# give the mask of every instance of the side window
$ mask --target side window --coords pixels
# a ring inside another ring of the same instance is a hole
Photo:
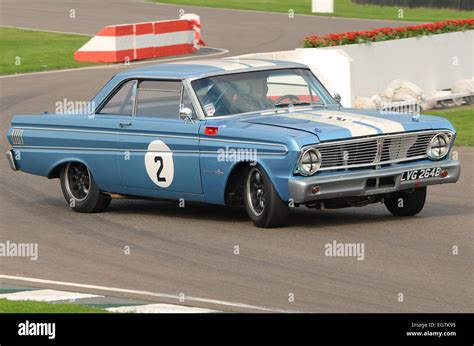
[[[137,91],[137,97],[136,116],[153,117],[173,119],[178,119],[179,112],[181,105],[181,95],[182,83],[173,81],[143,81],[139,83]],[[184,96],[183,101],[184,107],[190,107],[190,103]]]
[[[136,80],[132,80],[123,84],[121,87],[112,97],[100,111],[99,114],[128,115],[132,116],[135,94],[135,87],[137,82]]]

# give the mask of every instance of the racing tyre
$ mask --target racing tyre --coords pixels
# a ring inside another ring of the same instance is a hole
[[[111,201],[110,196],[101,193],[92,176],[88,168],[84,164],[77,162],[70,162],[61,169],[60,176],[61,188],[66,201],[73,210],[78,212],[89,213],[99,212],[105,210],[109,205]]]
[[[397,193],[388,198],[384,198],[384,203],[387,209],[395,216],[412,216],[418,214],[423,208],[425,203],[427,191],[427,187],[421,187],[410,190]]]
[[[257,227],[270,228],[281,226],[286,222],[289,212],[289,207],[280,198],[266,172],[258,166],[248,168],[244,189],[244,201],[247,213],[249,217]]]

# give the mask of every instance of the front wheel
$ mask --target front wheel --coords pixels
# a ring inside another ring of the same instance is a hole
[[[264,170],[257,166],[249,168],[245,182],[245,196],[244,201],[247,213],[249,217],[257,227],[270,228],[281,226],[286,222],[289,212],[289,207],[281,200],[274,187],[270,179]]]
[[[388,198],[384,198],[384,203],[387,209],[395,216],[412,216],[418,214],[423,208],[425,203],[427,191],[427,187],[422,187],[409,190],[396,193]]]
[[[65,200],[74,211],[88,213],[99,212],[105,210],[109,205],[111,201],[110,196],[101,193],[92,176],[88,168],[84,164],[77,162],[70,162],[61,169],[60,175],[61,187]]]

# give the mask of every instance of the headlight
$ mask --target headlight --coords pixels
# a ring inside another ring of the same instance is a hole
[[[321,155],[318,150],[314,148],[306,149],[302,154],[298,163],[298,172],[303,175],[307,176],[312,175],[320,168],[321,164]]]
[[[439,133],[432,138],[428,146],[427,150],[427,154],[429,158],[433,160],[437,160],[441,159],[446,156],[449,150],[450,144],[450,139],[447,135],[443,133]]]

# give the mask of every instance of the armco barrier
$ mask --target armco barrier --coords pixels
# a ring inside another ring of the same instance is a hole
[[[78,61],[99,62],[123,62],[168,56],[178,55],[192,53],[199,49],[204,43],[201,38],[199,16],[192,14],[186,14],[178,20],[173,20],[106,26],[100,31],[74,54],[74,59]]]

